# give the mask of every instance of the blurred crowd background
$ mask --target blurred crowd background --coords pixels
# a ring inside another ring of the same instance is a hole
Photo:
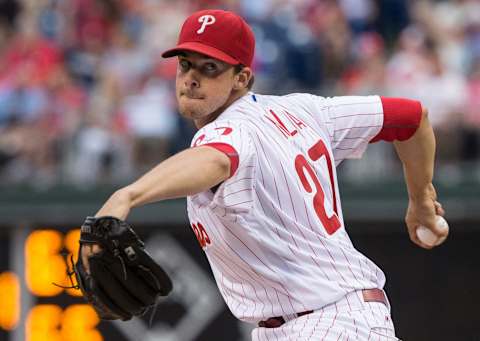
[[[480,182],[480,0],[435,1],[431,0],[196,0],[1,0],[0,5],[0,185],[25,183],[47,188],[60,182],[82,186],[103,183],[122,183],[135,177],[173,153],[188,147],[195,130],[191,123],[181,118],[176,111],[174,88],[176,59],[165,60],[160,57],[161,52],[175,43],[183,20],[196,9],[219,8],[233,10],[244,16],[254,29],[257,41],[254,65],[256,80],[254,91],[261,93],[282,94],[293,92],[308,92],[324,96],[373,94],[417,99],[430,109],[430,118],[436,132],[438,145],[437,180],[452,183],[467,181]],[[401,171],[390,145],[379,143],[372,146],[364,160],[348,164],[342,170],[342,176],[351,182],[389,178]]]

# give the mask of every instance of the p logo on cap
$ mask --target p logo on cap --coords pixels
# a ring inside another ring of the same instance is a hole
[[[241,64],[245,66],[251,67],[254,55],[255,45],[255,38],[251,28],[242,17],[232,12],[220,10],[203,10],[194,13],[187,18],[182,26],[176,46],[162,53],[163,58],[173,57],[187,51],[196,52],[217,59],[232,65],[236,65]]]
[[[198,34],[202,34],[207,26],[210,25],[214,24],[216,20],[214,16],[212,15],[202,15],[198,20],[198,22],[202,23],[202,25],[200,29],[198,30],[197,31]]]

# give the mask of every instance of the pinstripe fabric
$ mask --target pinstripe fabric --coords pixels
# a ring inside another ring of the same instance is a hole
[[[388,307],[381,303],[363,302],[359,291],[350,293],[338,301],[314,312],[291,320],[277,328],[255,328],[252,332],[252,341],[270,341],[274,340],[283,341],[336,341],[340,340],[375,341],[394,341],[399,340],[395,335],[394,327],[390,317],[390,311]]]
[[[214,143],[224,143],[234,147],[239,157],[239,165],[233,176],[221,184],[215,192],[208,191],[189,197],[186,203],[191,224],[200,224],[208,238],[203,238],[202,244],[220,291],[233,314],[244,321],[255,322],[274,316],[287,315],[308,310],[316,310],[342,299],[349,292],[366,288],[382,288],[385,281],[384,273],[371,261],[354,248],[344,226],[335,168],[329,173],[327,157],[337,166],[344,158],[360,157],[371,138],[380,131],[383,120],[381,101],[378,96],[324,98],[306,94],[295,94],[281,97],[256,95],[256,102],[248,94],[237,101],[215,120],[198,131],[192,141],[192,146]],[[333,328],[325,329],[323,322],[309,331],[315,335],[325,333],[329,337],[346,338]],[[327,217],[334,217],[335,209],[339,224],[331,234],[322,221],[319,210],[323,210]],[[262,340],[287,340],[290,334],[279,331],[270,331]],[[295,324],[295,330],[320,322],[313,316],[307,315]],[[319,149],[310,150],[320,141],[326,146],[320,157],[315,156]],[[324,193],[323,204],[318,204],[319,185]],[[298,159],[307,160],[302,164],[298,164]]]

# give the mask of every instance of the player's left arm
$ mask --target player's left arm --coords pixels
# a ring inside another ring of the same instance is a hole
[[[131,209],[140,206],[150,203],[175,198],[184,197],[205,191],[229,178],[232,170],[231,158],[225,153],[209,146],[201,146],[187,149],[169,158],[161,163],[131,184],[116,191],[104,204],[95,216],[113,216],[125,220]]]
[[[125,220],[132,209],[146,204],[174,198],[184,197],[205,191],[228,179],[235,171],[238,164],[238,156],[233,149],[219,148],[206,145],[187,149],[172,156],[159,164],[134,182],[114,192],[95,215],[97,217],[110,216]],[[81,254],[86,273],[90,272],[88,258],[93,254],[100,252],[101,248],[98,244],[88,243],[81,246]]]
[[[434,133],[429,121],[427,108],[422,107],[420,122],[414,134],[409,138],[402,141],[397,140],[393,142],[397,153],[403,164],[404,174],[408,192],[409,199],[409,203],[405,219],[411,240],[418,245],[424,248],[431,248],[420,241],[416,234],[416,228],[421,225],[425,226],[438,236],[445,237],[448,231],[437,229],[435,216],[439,215],[443,216],[445,213],[441,205],[437,200],[437,195],[434,187],[432,183],[434,171],[435,149],[435,138]]]

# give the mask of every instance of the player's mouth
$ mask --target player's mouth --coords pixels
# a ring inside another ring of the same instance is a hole
[[[182,92],[181,95],[189,99],[198,100],[204,99],[204,97],[196,94],[194,94],[190,92]]]

